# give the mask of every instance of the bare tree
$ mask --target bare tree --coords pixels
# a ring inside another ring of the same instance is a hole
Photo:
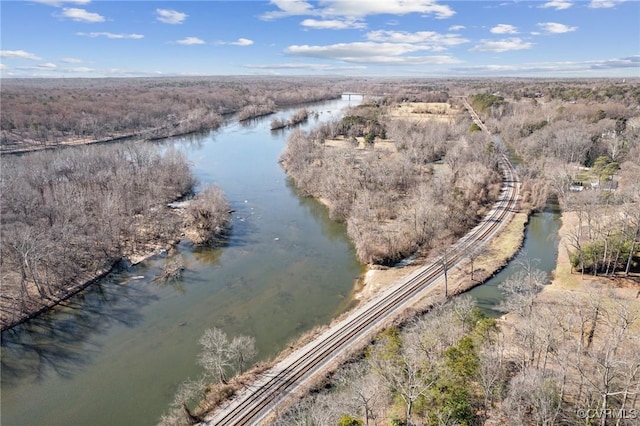
[[[229,224],[229,218],[230,208],[228,203],[221,188],[214,184],[210,184],[203,189],[190,201],[186,210],[187,224],[190,228],[193,242],[197,244],[213,244],[223,235],[227,232]]]
[[[505,299],[501,305],[505,311],[516,312],[523,317],[528,317],[531,315],[536,296],[541,290],[543,285],[547,283],[548,278],[546,274],[533,266],[534,261],[528,257],[524,257],[520,262],[522,267],[514,276],[504,281],[500,286],[505,295]]]
[[[186,380],[179,385],[169,409],[168,413],[164,414],[159,421],[158,426],[169,426],[190,425],[195,424],[204,420],[199,416],[194,414],[189,407],[190,403],[197,402],[204,399],[206,384],[204,378],[196,380]]]
[[[532,421],[536,424],[552,426],[554,424],[559,401],[557,381],[552,377],[543,375],[540,371],[534,369],[523,371],[510,380],[508,393],[503,403],[502,407],[511,424],[524,425]]]
[[[437,377],[435,365],[426,362],[422,351],[414,345],[404,341],[401,347],[385,348],[381,343],[375,346],[369,358],[372,370],[385,382],[389,390],[397,393],[405,403],[405,413],[407,424],[412,424],[412,411],[415,401],[420,397],[425,395],[436,382]]]
[[[379,376],[373,373],[367,363],[363,362],[357,362],[339,375],[337,382],[343,389],[341,394],[344,395],[343,404],[350,409],[352,413],[363,417],[367,426],[379,417],[381,409],[387,402],[388,398]]]
[[[248,336],[237,336],[239,337],[234,337],[229,346],[229,357],[235,365],[236,371],[239,373],[243,373],[247,363],[257,356],[257,351],[255,347],[255,338]]]
[[[502,342],[499,342],[485,346],[479,356],[478,382],[482,391],[483,401],[483,419],[486,420],[488,412],[493,408],[495,400],[502,400],[502,389],[506,384],[507,380],[506,361]]]
[[[206,329],[199,341],[202,347],[202,350],[199,357],[199,362],[211,376],[215,381],[226,384],[227,382],[227,369],[232,366],[229,351],[229,342],[226,333],[215,327],[211,329]]]

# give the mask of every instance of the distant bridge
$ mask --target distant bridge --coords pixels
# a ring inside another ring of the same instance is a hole
[[[385,96],[384,94],[373,94],[369,93],[353,92],[343,92],[342,94],[342,98],[346,98],[350,100],[352,96],[359,97],[363,97],[361,98],[368,97],[381,98]]]

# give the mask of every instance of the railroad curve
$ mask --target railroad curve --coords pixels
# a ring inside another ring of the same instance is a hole
[[[259,424],[272,415],[287,398],[303,388],[308,380],[320,373],[326,373],[330,365],[348,354],[352,348],[358,347],[373,336],[405,309],[417,302],[425,290],[442,283],[445,266],[449,269],[458,266],[470,251],[487,243],[513,217],[519,196],[520,184],[513,166],[506,156],[502,155],[498,163],[503,175],[503,185],[499,198],[480,223],[451,246],[444,261],[439,257],[398,281],[365,303],[357,307],[343,319],[331,326],[312,341],[292,353],[264,373],[252,384],[204,420],[201,425],[238,425]],[[465,105],[481,129],[488,132],[477,115],[465,99]]]

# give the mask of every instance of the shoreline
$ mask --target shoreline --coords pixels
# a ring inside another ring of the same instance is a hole
[[[181,222],[175,232],[170,238],[148,241],[144,244],[144,248],[135,252],[126,253],[111,262],[101,269],[92,274],[86,273],[91,276],[74,283],[70,283],[65,286],[65,291],[54,297],[48,298],[41,298],[34,302],[34,310],[29,312],[24,312],[20,315],[16,315],[14,319],[2,325],[0,332],[8,331],[47,312],[54,310],[65,301],[81,293],[86,290],[93,284],[104,278],[116,269],[121,262],[128,262],[131,266],[136,265],[144,261],[165,251],[168,252],[175,249],[184,239],[191,241],[187,236],[189,232],[189,227]],[[183,199],[187,194],[182,194],[172,202],[164,203],[168,215],[182,215],[182,209],[169,207],[169,204]]]
[[[536,296],[534,302],[534,310],[537,306],[546,305],[553,305],[566,298],[574,303],[578,303],[585,297],[606,297],[612,295],[631,302],[640,313],[640,275],[636,273],[627,277],[619,276],[609,277],[586,274],[582,275],[578,272],[574,272],[569,259],[569,245],[570,234],[578,222],[575,211],[564,211],[560,213],[561,226],[558,231],[559,241],[555,267],[550,275],[548,284],[543,286],[541,290]],[[511,312],[507,312],[498,318],[499,326],[511,331],[521,326],[523,320]]]
[[[591,273],[583,275],[572,268],[569,257],[570,235],[574,227],[577,226],[578,220],[574,211],[564,211],[560,213],[561,226],[558,231],[559,241],[555,267],[550,276],[549,284],[544,286],[537,296],[537,302],[543,302],[552,298],[559,292],[563,293],[586,294],[598,287],[607,288],[629,299],[640,299],[640,291],[637,286],[640,282],[640,277],[632,272],[629,277],[617,275],[610,277],[599,275],[594,277]]]
[[[260,362],[241,375],[233,377],[226,385],[212,385],[210,396],[201,401],[198,407],[198,415],[203,418],[210,415],[260,374],[273,366],[296,350],[302,347],[334,324],[340,321],[361,303],[373,297],[389,285],[419,268],[433,258],[428,256],[418,257],[411,265],[399,267],[381,267],[377,265],[366,265],[366,271],[355,280],[351,299],[358,301],[357,305],[335,317],[329,323],[315,327],[293,340],[271,359]],[[518,254],[523,245],[531,211],[518,211],[510,222],[482,251],[474,263],[474,277],[472,281],[466,267],[449,270],[450,297],[460,295],[486,282],[507,266],[510,261]],[[403,312],[393,323],[398,325],[419,314],[425,312],[442,298],[443,293],[440,286],[436,286],[421,297],[414,305]],[[324,380],[325,375],[319,376],[302,391],[296,392],[296,398],[311,391]],[[341,364],[357,357],[366,346],[362,346],[339,362]],[[217,392],[225,393],[230,391],[231,395],[220,397]],[[314,198],[326,206],[326,200]]]
[[[531,212],[517,212],[508,225],[485,247],[474,261],[473,279],[471,279],[471,272],[458,268],[449,271],[450,295],[454,296],[464,293],[488,281],[505,268],[509,263],[520,251],[524,242],[526,229]],[[357,281],[354,290],[353,298],[360,302],[368,299],[374,296],[386,286],[391,284],[401,277],[411,273],[422,266],[432,258],[432,256],[418,258],[409,265],[400,267],[381,267],[377,265],[367,265],[367,270]],[[468,264],[470,270],[470,260]]]
[[[8,331],[16,327],[45,313],[53,310],[67,300],[79,294],[90,287],[93,284],[110,274],[117,266],[121,262],[126,261],[133,265],[138,264],[158,254],[163,250],[173,249],[180,243],[181,239],[177,237],[169,241],[155,241],[151,243],[148,251],[124,255],[97,271],[88,278],[72,284],[68,284],[65,288],[65,292],[58,295],[54,298],[46,299],[42,298],[37,301],[37,308],[33,311],[21,315],[16,319],[3,324],[0,332]]]

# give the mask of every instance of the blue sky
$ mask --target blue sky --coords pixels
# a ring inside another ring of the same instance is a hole
[[[506,76],[544,77],[640,77],[640,2],[636,0],[445,1],[437,0],[325,0],[316,2],[299,0],[245,1],[129,1],[51,0],[14,1],[1,0],[0,5],[0,72],[3,77],[101,77],[203,75],[329,75],[441,77]]]

